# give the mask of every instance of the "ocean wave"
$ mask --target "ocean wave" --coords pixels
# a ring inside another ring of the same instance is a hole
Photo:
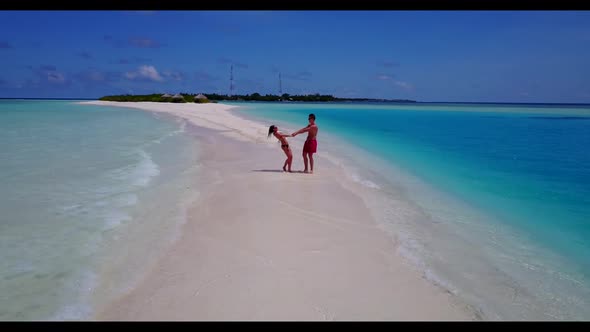
[[[160,173],[158,165],[154,162],[149,154],[141,148],[137,153],[141,159],[135,163],[118,168],[109,172],[108,176],[114,180],[123,181],[127,181],[127,183],[133,186],[145,187],[150,183],[151,179]],[[106,190],[105,193],[110,191],[115,192],[118,190]],[[120,188],[120,192],[126,189]],[[124,183],[121,187],[125,187]]]

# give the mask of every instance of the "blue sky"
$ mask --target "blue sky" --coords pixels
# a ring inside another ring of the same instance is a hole
[[[293,94],[321,93],[344,97],[407,99],[421,101],[590,103],[590,11],[0,11],[0,97],[96,98],[108,94],[178,93],[229,93],[230,64],[234,66],[235,93],[279,94],[278,72],[281,72],[283,92]]]

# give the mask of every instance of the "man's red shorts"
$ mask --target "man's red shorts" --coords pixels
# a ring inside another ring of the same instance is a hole
[[[317,149],[317,141],[316,139],[312,139],[310,140],[306,140],[303,147],[303,153],[308,153],[313,154],[311,153],[316,153]]]

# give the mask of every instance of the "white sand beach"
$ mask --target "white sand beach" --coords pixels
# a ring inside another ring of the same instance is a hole
[[[178,240],[163,254],[153,269],[141,279],[138,286],[106,306],[97,313],[96,320],[183,320],[187,321],[266,320],[306,321],[329,320],[476,320],[476,316],[453,295],[427,281],[418,270],[396,253],[397,241],[379,227],[360,196],[361,185],[348,179],[341,168],[322,156],[322,139],[320,122],[319,144],[314,174],[284,173],[281,168],[285,158],[275,138],[267,139],[268,124],[245,119],[232,113],[233,106],[218,104],[184,104],[137,102],[113,102],[93,101],[86,104],[136,108],[140,110],[165,113],[186,119],[193,125],[192,133],[202,147],[202,194],[189,210],[187,221]],[[288,138],[294,154],[293,171],[302,169],[301,150],[305,137]],[[306,126],[306,119],[302,119],[301,127]]]

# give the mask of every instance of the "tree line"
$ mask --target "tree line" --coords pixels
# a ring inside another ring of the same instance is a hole
[[[281,95],[276,95],[270,94],[262,95],[258,93],[239,95],[215,94],[202,93],[206,98],[196,98],[197,94],[180,93],[180,98],[172,96],[167,96],[163,94],[133,95],[128,94],[122,95],[114,95],[101,97],[99,100],[109,101],[130,102],[143,102],[141,101],[159,102],[194,103],[192,102],[202,103],[222,101],[261,101],[272,102],[283,101],[287,102],[291,101],[296,102],[343,102],[347,101],[358,102],[416,102],[412,100],[392,99],[350,98],[340,98],[329,95],[323,95],[318,93],[305,95],[291,95],[286,93]]]

